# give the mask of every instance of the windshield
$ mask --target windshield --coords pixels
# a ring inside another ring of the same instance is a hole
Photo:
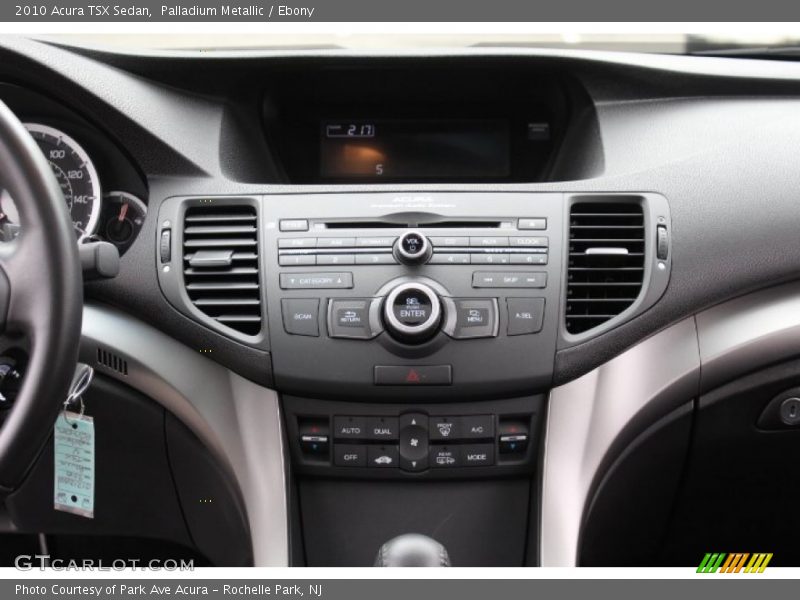
[[[217,50],[276,49],[288,48],[301,49],[345,48],[400,49],[404,48],[525,47],[686,54],[759,49],[773,49],[800,45],[800,30],[764,34],[753,33],[748,29],[714,33],[687,34],[682,33],[584,33],[577,31],[554,33],[501,32],[495,33],[407,33],[348,31],[338,27],[336,32],[315,31],[311,33],[299,28],[289,33],[183,34],[99,34],[95,33],[48,35],[46,39],[69,44],[105,46],[120,49],[128,48],[212,51]]]

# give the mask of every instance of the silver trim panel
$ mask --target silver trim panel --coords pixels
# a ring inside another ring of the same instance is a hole
[[[697,323],[703,372],[701,391],[707,391],[719,386],[732,378],[793,357],[800,354],[800,283],[792,283],[767,289],[732,300],[711,308],[697,315]]]
[[[700,363],[694,319],[689,318],[652,337],[577,380],[551,390],[548,413],[543,473],[541,529],[541,566],[576,566],[583,514],[590,488],[604,457],[617,437],[636,416],[653,405],[664,406],[665,414],[673,403],[688,401],[696,395],[699,383]]]
[[[581,524],[590,488],[604,457],[614,441],[645,410],[659,413],[745,374],[800,355],[800,283],[791,283],[760,291],[725,302],[678,323],[641,343],[582,377],[551,391],[545,446],[541,524],[541,561],[543,566],[576,566]]]
[[[246,506],[252,539],[255,566],[289,566],[287,483],[279,400],[276,392],[252,383],[141,321],[108,307],[88,304],[84,309],[80,360],[95,367],[96,371],[131,386],[153,399],[175,415],[195,433],[222,464],[228,468],[238,483]],[[97,347],[112,351],[128,361],[128,374],[124,375],[97,363]]]

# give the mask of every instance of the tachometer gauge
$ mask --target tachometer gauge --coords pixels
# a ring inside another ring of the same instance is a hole
[[[47,158],[64,195],[72,220],[79,237],[84,237],[95,233],[99,220],[101,204],[101,192],[99,179],[95,167],[85,150],[73,139],[65,133],[47,125],[26,122],[25,126]]]
[[[125,252],[133,242],[140,230],[146,214],[146,205],[138,198],[126,192],[118,191],[108,192],[104,198],[100,229],[97,234],[117,246],[121,255]]]

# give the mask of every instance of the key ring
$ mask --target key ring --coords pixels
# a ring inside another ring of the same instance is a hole
[[[72,404],[79,403],[79,419],[84,416],[85,410],[85,404],[83,398],[83,394],[88,388],[93,378],[94,372],[93,368],[84,364],[80,364],[78,373],[75,378],[69,394],[63,404],[63,416],[66,423],[76,428],[76,423],[70,421],[66,414]]]

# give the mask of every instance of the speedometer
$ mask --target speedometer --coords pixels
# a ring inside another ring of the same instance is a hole
[[[74,225],[80,238],[94,233],[98,224],[102,198],[99,179],[95,167],[85,150],[73,139],[65,133],[47,125],[26,122],[25,126],[43,152],[51,167],[61,188]]]

